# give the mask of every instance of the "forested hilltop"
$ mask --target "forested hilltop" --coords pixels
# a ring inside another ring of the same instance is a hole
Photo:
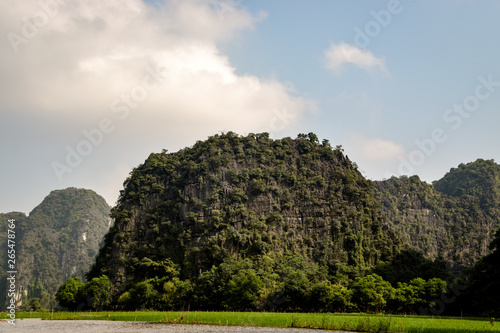
[[[500,166],[492,160],[484,160],[480,159],[474,162],[460,165],[456,168],[451,169],[444,177],[431,185],[420,180],[418,176],[394,178],[383,181],[375,181],[375,194],[382,206],[382,211],[385,218],[405,246],[424,254],[427,259],[439,261],[453,271],[460,271],[464,268],[473,266],[479,258],[489,253],[489,244],[493,239],[495,232],[500,226]]]
[[[72,278],[59,288],[56,297],[60,305],[70,309],[242,310],[291,311],[383,311],[398,313],[442,314],[445,308],[435,309],[443,293],[455,292],[450,297],[462,295],[447,311],[476,314],[483,304],[471,292],[477,290],[486,295],[492,294],[497,276],[498,238],[490,244],[498,224],[498,165],[491,161],[479,160],[452,170],[441,180],[430,186],[415,177],[402,177],[374,183],[364,178],[339,146],[332,147],[326,139],[320,142],[314,133],[298,135],[296,139],[272,140],[266,132],[242,137],[230,132],[214,136],[174,153],[153,153],[126,178],[117,205],[110,211],[115,223],[107,234],[95,263],[86,276],[88,282]],[[479,314],[499,313],[500,305],[492,303]],[[481,256],[480,262],[457,282],[457,274],[464,267],[472,267]]]
[[[68,188],[69,189],[52,191],[28,216],[22,213],[10,213],[1,215],[2,221],[0,229],[3,235],[7,235],[6,228],[8,219],[15,219],[16,268],[18,272],[16,286],[19,292],[18,305],[25,310],[45,308],[49,309],[56,306],[54,295],[61,284],[71,277],[83,277],[93,263],[103,238],[111,223],[109,216],[110,208],[104,199],[93,191],[84,189]],[[5,285],[6,279],[4,275],[7,256],[2,255],[0,259],[1,270],[0,271],[0,309],[5,307]],[[7,249],[3,236],[0,242],[1,249]]]
[[[142,288],[163,292],[164,283],[170,283],[171,292],[184,300],[172,304],[194,308],[216,309],[231,308],[257,308],[273,302],[278,296],[288,292],[294,300],[289,304],[280,304],[283,308],[300,307],[300,290],[316,283],[336,284],[340,291],[346,289],[342,282],[363,275],[366,269],[391,258],[399,251],[399,243],[383,219],[374,196],[371,182],[365,179],[342,153],[341,147],[333,148],[325,139],[321,144],[315,134],[300,135],[295,139],[272,140],[267,133],[241,137],[231,132],[213,137],[173,154],[163,153],[151,154],[145,163],[136,168],[125,182],[117,205],[110,214],[115,220],[94,266],[88,275],[89,279],[106,274],[112,282],[115,302],[124,306],[153,305],[144,299]],[[255,289],[246,298],[236,290],[246,283]],[[227,285],[234,286],[235,290],[224,290]],[[191,293],[191,297],[183,296],[184,291]]]

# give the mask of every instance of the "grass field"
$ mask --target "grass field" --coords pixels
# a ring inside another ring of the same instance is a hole
[[[204,324],[227,325],[285,327],[305,328],[367,332],[396,332],[441,333],[448,332],[452,333],[485,332],[500,332],[500,324],[491,319],[456,318],[442,317],[401,316],[354,314],[287,313],[245,312],[164,312],[144,311],[142,312],[47,312],[17,313],[16,318],[37,318],[59,320],[95,320],[142,321],[175,324]],[[1,313],[0,318],[7,318],[5,313]]]

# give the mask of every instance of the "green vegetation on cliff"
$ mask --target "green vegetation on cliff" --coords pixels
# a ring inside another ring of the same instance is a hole
[[[54,296],[59,286],[71,277],[83,277],[93,263],[99,249],[99,245],[108,229],[111,221],[109,214],[110,208],[104,199],[93,191],[84,189],[68,188],[69,189],[52,191],[27,217],[21,213],[2,214],[1,228],[5,228],[7,220],[11,218],[16,219],[16,262],[18,274],[17,287],[20,294],[20,305],[25,309],[53,308],[55,305]],[[0,307],[5,305],[5,288],[0,284]],[[3,268],[6,263],[6,256],[2,256],[0,262]],[[0,242],[2,249],[6,249],[3,238]],[[1,278],[0,283],[4,283],[5,279]]]
[[[375,195],[382,205],[382,211],[385,219],[401,240],[402,244],[413,250],[424,254],[427,259],[436,261],[454,271],[459,271],[464,268],[473,266],[479,258],[489,253],[489,245],[496,231],[500,226],[500,166],[491,160],[479,160],[475,162],[460,166],[451,170],[443,178],[431,185],[420,180],[418,176],[394,178],[375,182]]]
[[[56,296],[60,304],[70,309],[239,310],[341,312],[352,311],[434,314],[450,313],[497,314],[495,307],[487,311],[485,303],[471,294],[497,295],[496,251],[498,240],[489,245],[500,220],[498,213],[499,166],[492,161],[479,160],[454,169],[433,185],[423,182],[416,176],[395,178],[373,183],[365,179],[343,153],[341,146],[333,147],[325,140],[321,143],[313,133],[279,140],[270,139],[267,133],[239,136],[230,132],[215,136],[172,154],[165,152],[153,154],[126,179],[117,204],[110,212],[115,223],[104,238],[103,246],[87,276],[88,282],[72,278],[60,287]],[[457,284],[457,273],[473,265],[482,257],[476,267],[468,271],[461,284]]]
[[[117,205],[110,214],[115,220],[93,267],[88,276],[89,280],[106,274],[113,283],[114,303],[123,307],[166,308],[240,309],[275,308],[285,310],[304,310],[312,307],[310,296],[314,293],[332,293],[328,301],[343,297],[347,301],[338,300],[341,306],[349,306],[346,283],[365,274],[365,270],[382,261],[391,260],[399,248],[398,242],[383,220],[377,202],[373,196],[373,186],[342,153],[341,147],[334,148],[325,140],[321,144],[315,134],[300,135],[295,139],[272,140],[266,133],[241,137],[231,132],[213,137],[173,154],[161,153],[151,154],[145,163],[134,169],[126,181]]]

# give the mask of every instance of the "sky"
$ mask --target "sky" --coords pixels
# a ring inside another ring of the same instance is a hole
[[[127,175],[153,152],[174,152],[215,134],[231,131],[241,134],[268,132],[275,139],[311,132],[335,145],[340,145],[366,178],[377,180],[404,175],[416,175],[429,183],[442,177],[450,168],[482,158],[500,161],[500,42],[500,2],[493,0],[399,0],[370,1],[226,0],[1,0],[0,8],[0,212],[20,211],[28,213],[53,190],[73,187],[93,189],[113,207]]]

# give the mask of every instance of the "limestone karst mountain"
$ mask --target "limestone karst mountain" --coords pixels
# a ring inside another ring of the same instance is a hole
[[[20,307],[30,299],[36,298],[43,307],[48,308],[54,306],[54,295],[58,287],[70,277],[83,277],[92,264],[99,249],[100,244],[111,223],[109,216],[110,208],[104,199],[93,191],[84,189],[68,188],[68,189],[52,191],[28,216],[22,213],[14,213],[2,214],[2,222],[11,219],[16,219],[16,262],[18,274],[17,286],[19,293]],[[3,307],[5,298],[5,279],[2,275],[6,270],[0,271],[0,299]],[[6,263],[6,257],[2,256],[0,263],[3,268]],[[3,230],[7,224],[1,223],[2,234],[6,234]],[[6,248],[4,243],[2,238],[2,248]]]
[[[375,182],[375,193],[382,206],[382,211],[386,221],[390,224],[392,229],[397,233],[403,244],[414,250],[421,252],[429,259],[442,261],[449,269],[454,271],[473,266],[479,258],[489,253],[489,244],[493,239],[495,232],[500,226],[500,166],[493,161],[480,159],[472,163],[464,164],[452,169],[441,179],[432,184],[428,184],[422,181],[416,176],[395,178]]]

